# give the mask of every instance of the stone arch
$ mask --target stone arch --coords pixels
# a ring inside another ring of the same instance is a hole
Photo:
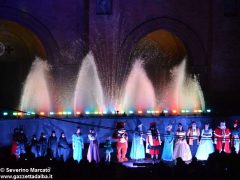
[[[161,29],[171,32],[177,36],[184,44],[187,50],[188,57],[190,60],[192,68],[198,67],[198,71],[202,72],[200,71],[204,70],[204,69],[207,64],[207,57],[205,49],[203,43],[201,39],[195,31],[189,26],[183,22],[179,20],[167,17],[157,17],[159,18],[154,18],[144,22],[138,25],[129,32],[122,41],[120,50],[121,58],[126,59],[128,59],[135,45],[141,38],[154,31]],[[195,72],[198,73],[200,72]]]

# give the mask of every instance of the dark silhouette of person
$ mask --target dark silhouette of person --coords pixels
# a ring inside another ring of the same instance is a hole
[[[51,157],[53,158],[57,158],[57,155],[58,143],[56,135],[56,132],[54,131],[52,131],[51,135],[48,140],[48,147],[51,151]]]
[[[64,158],[63,159],[66,163],[67,158],[68,159],[70,151],[70,149],[69,145],[65,136],[65,134],[66,133],[62,132],[58,142],[58,154],[60,158]]]
[[[42,132],[40,137],[39,140],[38,145],[39,143],[39,156],[41,157],[45,157],[47,153],[47,148],[48,146],[46,134]]]

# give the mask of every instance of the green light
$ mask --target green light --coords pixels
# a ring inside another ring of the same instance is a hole
[[[17,112],[13,112],[13,116],[17,116]]]

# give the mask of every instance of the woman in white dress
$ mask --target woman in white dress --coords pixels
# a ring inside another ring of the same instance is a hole
[[[184,131],[181,123],[179,123],[178,126],[178,128],[176,132],[176,141],[173,153],[173,160],[175,160],[180,157],[184,161],[190,161],[192,158],[192,156],[190,148],[188,144],[187,145],[186,136],[186,132]]]
[[[198,149],[196,154],[196,158],[199,160],[207,160],[209,156],[209,154],[210,154],[214,152],[214,147],[212,139],[212,129],[209,129],[209,124],[205,124],[205,128],[203,129],[201,134],[201,138]]]

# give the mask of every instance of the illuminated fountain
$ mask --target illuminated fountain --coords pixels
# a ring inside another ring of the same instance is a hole
[[[123,110],[128,113],[128,110],[132,110],[137,111],[135,110],[145,111],[151,109],[151,110],[155,108],[155,101],[156,101],[154,89],[151,82],[147,76],[147,75],[143,67],[143,61],[139,60],[136,60],[132,67],[132,69],[127,79],[124,91],[123,102]]]
[[[168,86],[165,90],[164,94],[166,94],[164,101],[165,102],[167,102],[162,106],[166,106],[163,108],[169,109],[173,109],[178,111],[183,110],[188,110],[192,111],[195,109],[205,110],[205,103],[202,91],[199,83],[195,74],[193,77],[187,75],[186,70],[186,59],[184,59],[178,66],[174,67],[171,71],[171,80]]]
[[[108,77],[104,77],[101,79],[92,53],[89,53],[82,61],[76,81],[74,92],[68,99],[72,100],[72,110],[75,112],[100,114],[108,112],[116,111],[129,113],[131,111],[135,112],[135,113],[140,111],[144,113],[150,110],[152,112],[166,109],[171,110],[175,110],[179,112],[184,109],[188,110],[192,112],[197,109],[205,110],[205,104],[202,91],[196,76],[191,76],[186,73],[186,59],[185,59],[171,70],[171,78],[166,86],[160,91],[156,90],[148,76],[144,67],[144,61],[139,59],[134,61],[129,73],[126,77],[122,86],[116,87],[122,90],[118,98],[113,99],[109,97],[108,91],[104,91],[102,84]],[[49,82],[49,66],[46,61],[36,58],[32,65],[30,72],[24,84],[23,92],[21,100],[20,109],[24,111],[47,112],[53,109],[57,109],[56,107],[52,107],[52,100],[50,96]],[[115,107],[109,107],[109,103],[111,105],[116,102],[120,102]],[[63,105],[58,103],[57,107]],[[114,71],[114,68],[109,70]]]
[[[48,82],[50,77],[49,72],[50,67],[49,66],[47,62],[37,57],[36,58],[32,64],[30,71],[24,84],[20,105],[20,110],[25,111],[46,112],[50,111],[52,107],[51,102],[50,91]]]
[[[93,55],[90,52],[83,60],[81,65],[76,84],[74,95],[74,101],[73,99],[74,105],[74,111],[82,111],[80,112],[87,111],[91,111],[89,112],[96,111],[101,112],[105,111],[104,98],[102,87],[98,74],[96,64],[95,64]]]

